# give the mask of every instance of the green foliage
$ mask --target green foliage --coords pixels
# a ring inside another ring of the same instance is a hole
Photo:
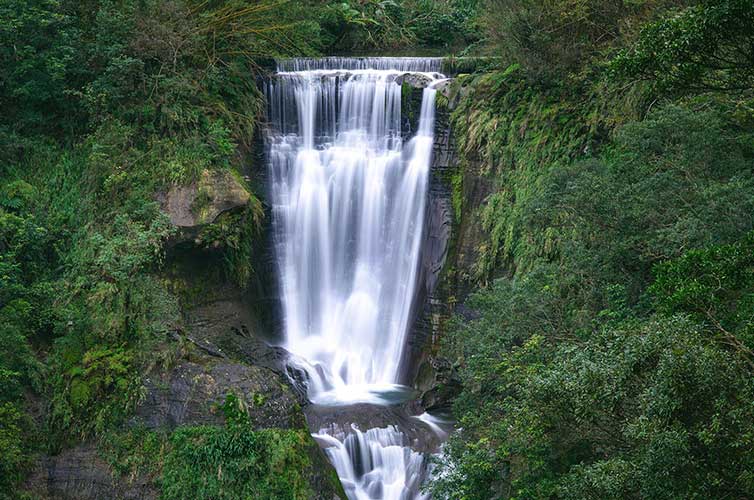
[[[455,330],[451,341],[464,351],[463,377],[467,385],[455,405],[461,431],[451,439],[445,466],[449,475],[440,475],[432,487],[437,498],[483,499],[498,495],[508,498],[718,498],[727,490],[744,497],[752,494],[752,389],[749,373],[733,355],[706,341],[698,325],[679,317],[615,323],[566,342],[549,331],[551,305],[544,303],[544,313],[519,329],[515,316],[509,321],[495,321],[489,312],[502,310],[501,317],[512,307],[531,308],[531,302],[539,306],[540,291],[521,288],[514,296],[502,284],[474,299],[483,317]],[[528,303],[520,303],[521,293],[530,295]],[[538,321],[541,327],[534,329],[530,323]],[[528,332],[528,338],[520,339],[521,332]]]
[[[69,117],[75,119],[80,116],[76,108],[66,97],[68,76],[77,63],[75,44],[79,36],[74,20],[64,12],[60,2],[55,0],[4,1],[0,7],[0,74],[0,101],[4,110],[3,118],[12,124],[14,118],[18,121],[15,126],[48,129],[56,127],[55,121],[70,113]]]
[[[172,451],[166,456],[163,475],[163,499],[178,499],[190,497],[199,499],[308,498],[311,493],[302,472],[308,465],[307,458],[302,449],[306,437],[303,431],[266,430],[255,433],[247,430],[202,426],[177,429],[171,437]]]
[[[202,2],[187,0],[168,2],[131,0],[123,2],[100,0],[84,3],[65,0],[12,0],[3,4],[0,28],[0,63],[4,77],[0,81],[0,102],[7,111],[4,118],[15,128],[64,132],[85,132],[87,125],[104,123],[113,116],[145,128],[170,134],[211,132],[212,120],[222,119],[238,140],[248,144],[261,105],[260,94],[248,71],[256,58],[298,53],[312,53],[319,40],[319,26],[306,19],[305,6],[295,2],[267,0],[251,6],[242,1]]]
[[[754,5],[749,0],[704,0],[674,15],[650,24],[643,29],[635,44],[622,52],[611,62],[613,72],[625,78],[648,80],[659,92],[701,92],[720,91],[737,92],[754,89]]]
[[[52,306],[56,288],[48,279],[49,267],[57,264],[53,249],[56,232],[47,230],[32,212],[36,199],[35,189],[26,182],[15,180],[0,186],[0,498],[9,498],[27,471],[39,442],[35,435],[34,424],[25,411],[24,389],[28,387],[41,388],[43,367],[35,357],[31,342],[47,336],[58,316]]]
[[[752,156],[750,132],[741,132],[739,123],[725,116],[726,108],[697,111],[673,106],[658,110],[645,120],[620,128],[612,145],[597,158],[584,155],[604,140],[603,129],[610,123],[597,102],[592,101],[588,110],[577,99],[559,100],[555,89],[545,91],[529,86],[513,67],[506,72],[474,77],[474,94],[463,100],[452,116],[463,164],[481,165],[481,171],[492,178],[496,187],[480,211],[482,226],[490,237],[481,249],[475,277],[483,282],[500,263],[524,272],[540,258],[580,260],[583,268],[599,271],[610,265],[627,280],[647,282],[653,262],[678,255],[683,249],[732,241],[751,228]],[[627,266],[637,252],[642,259],[639,267]],[[697,210],[698,205],[710,207],[705,211]],[[632,293],[637,287],[626,283]]]
[[[160,489],[164,500],[189,498],[204,499],[306,499],[313,495],[306,475],[311,466],[307,448],[312,445],[306,430],[291,430],[269,429],[254,431],[247,413],[236,396],[229,394],[221,408],[227,420],[225,426],[182,426],[169,433],[137,427],[126,431],[106,433],[100,448],[105,459],[114,467],[116,472],[130,480],[149,480]]]
[[[157,276],[163,264],[165,243],[176,231],[154,201],[157,192],[196,180],[202,171],[231,168],[250,145],[262,103],[255,79],[258,59],[287,54],[313,54],[321,32],[300,3],[271,0],[262,2],[127,1],[11,0],[0,5],[0,104],[5,112],[0,119],[0,371],[7,376],[9,397],[2,399],[23,415],[23,391],[34,390],[49,403],[49,411],[41,417],[47,424],[45,446],[53,450],[78,439],[100,434],[126,417],[144,395],[139,374],[151,366],[160,346],[179,318],[177,300]],[[258,202],[233,226],[226,220],[205,234],[204,244],[224,246],[228,272],[245,283],[250,275],[251,237],[261,216]],[[18,471],[30,450],[24,447],[20,456],[10,441],[8,463]]]
[[[688,252],[679,258],[665,262],[655,267],[655,281],[649,289],[656,296],[658,310],[668,313],[688,313],[701,323],[706,324],[722,344],[731,348],[749,364],[754,366],[754,291],[754,234],[750,233],[743,241],[730,245],[722,245]]]
[[[150,430],[143,427],[137,426],[124,431],[116,431],[110,428],[102,437],[99,448],[101,454],[116,473],[130,481],[139,480],[147,480],[158,487],[166,453],[170,450],[169,436],[163,432]]]
[[[52,400],[51,425],[56,432],[67,433],[65,437],[57,435],[53,437],[61,440],[54,444],[60,444],[75,437],[87,437],[93,431],[102,432],[112,425],[118,424],[135,407],[138,397],[140,382],[134,368],[135,354],[122,348],[114,349],[106,347],[95,347],[88,350],[79,358],[77,353],[65,347],[59,348],[59,356],[64,358],[59,368],[62,372],[53,379],[54,395]],[[69,434],[74,429],[78,436]]]
[[[524,256],[545,256],[559,261],[579,274],[582,282],[594,291],[618,283],[625,287],[630,302],[635,303],[651,279],[651,268],[657,262],[678,256],[688,249],[735,241],[754,226],[754,171],[751,164],[752,133],[743,133],[716,111],[699,111],[671,106],[659,110],[640,122],[629,124],[619,130],[611,147],[600,158],[577,162],[544,177],[541,195],[536,197],[522,210],[523,244],[528,246],[538,232],[552,236],[547,246],[541,249],[519,250],[516,255],[522,263]]]
[[[441,1],[415,0],[400,2],[389,0],[350,0],[346,1],[328,3],[323,10],[320,21],[328,37],[326,45],[340,52],[346,49],[356,50],[371,49],[399,49],[418,46],[423,47],[455,47],[465,42],[474,41],[477,37],[474,22],[477,0],[445,0]]]
[[[681,0],[644,0],[634,1],[612,0],[486,0],[479,18],[489,45],[496,55],[502,56],[505,64],[518,63],[537,73],[554,73],[558,71],[577,71],[610,47],[623,41],[642,22],[656,15],[666,7],[686,3]]]
[[[25,470],[31,463],[29,452],[30,445],[28,436],[31,431],[27,416],[17,404],[0,400],[0,499],[13,499],[12,492],[24,477]],[[0,381],[4,381],[2,372],[0,374]]]
[[[222,267],[227,277],[243,288],[247,286],[252,275],[251,260],[258,227],[262,216],[261,204],[257,198],[252,197],[249,208],[240,213],[231,213],[221,214],[214,223],[203,228],[198,238],[199,244],[208,249],[218,249],[222,254]]]
[[[589,148],[599,134],[602,125],[588,107],[597,105],[580,96],[567,93],[565,87],[542,89],[532,84],[515,64],[504,71],[472,76],[467,84],[474,92],[463,99],[452,115],[452,124],[463,166],[478,165],[481,173],[493,179],[495,190],[487,200],[480,214],[483,227],[491,236],[480,250],[481,256],[475,271],[476,279],[485,281],[500,262],[510,263],[510,259],[520,257],[522,252],[535,252],[548,247],[549,233],[525,235],[537,241],[522,245],[522,209],[540,190],[541,178],[547,171],[556,169],[571,162]]]
[[[578,44],[594,38],[577,25],[562,31],[531,31],[533,38],[511,38],[506,56],[523,65],[464,80],[473,90],[462,99],[452,118],[461,156],[460,180],[454,179],[454,206],[468,207],[456,197],[457,186],[481,172],[492,191],[480,209],[481,227],[488,233],[480,248],[475,279],[483,283],[496,276],[503,276],[470,298],[451,323],[443,351],[457,361],[464,388],[453,406],[459,430],[451,437],[430,490],[436,498],[483,499],[489,498],[652,499],[748,497],[754,494],[752,371],[752,236],[754,213],[754,138],[748,97],[713,94],[669,103],[666,94],[649,106],[655,109],[620,117],[616,110],[637,110],[645,97],[644,88],[618,89],[611,82],[597,81],[599,53]],[[719,55],[732,46],[749,47],[740,29],[710,29],[710,52],[689,45],[689,61],[699,63],[686,81],[678,78],[686,61],[676,51],[686,44],[669,35],[650,48],[648,34],[704,9],[726,9],[730,2],[703,3],[646,29],[639,42],[650,68],[657,62],[654,90],[694,92],[715,90],[686,84],[737,79],[751,70],[752,62],[740,57],[735,71],[704,69],[708,53]],[[620,6],[616,16],[593,21],[618,26],[654,17],[669,5],[646,2]],[[522,27],[564,20],[592,23],[588,15],[576,19],[556,13],[566,5],[549,2],[554,11],[536,10],[540,3],[528,3]],[[560,49],[579,56],[542,79],[531,70]],[[623,26],[598,51],[628,44],[635,28]],[[634,48],[615,59],[614,69],[639,53]],[[720,26],[720,17],[711,16],[710,26]],[[500,25],[507,36],[512,28]]]
[[[256,78],[272,56],[310,55],[339,46],[379,48],[419,44],[448,46],[473,34],[465,23],[476,3],[472,0],[397,2],[387,1],[333,2],[157,0],[6,0],[0,6],[0,230],[0,492],[16,490],[36,451],[54,452],[79,440],[102,437],[124,422],[144,395],[141,377],[156,365],[168,334],[180,320],[178,299],[161,279],[165,245],[176,232],[155,201],[172,186],[199,182],[206,171],[235,171],[250,149],[263,103]],[[134,475],[146,470],[165,484],[165,498],[307,498],[311,495],[303,474],[309,462],[304,449],[312,443],[304,432],[250,431],[249,421],[229,416],[227,427],[184,428],[167,437],[147,432],[119,444],[123,449],[142,445],[141,455],[125,461],[119,470]],[[196,246],[220,256],[225,275],[245,287],[251,275],[251,252],[263,210],[255,197],[243,212],[225,214],[198,235]],[[31,421],[26,408],[27,395],[45,409]],[[165,462],[165,471],[150,469],[153,461]]]

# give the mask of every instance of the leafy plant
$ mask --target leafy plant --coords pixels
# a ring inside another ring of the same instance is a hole
[[[611,61],[611,66],[616,75],[630,79],[647,81],[660,92],[689,93],[722,91],[727,92],[740,92],[754,89],[754,5],[746,0],[705,0],[689,7],[675,15],[650,24],[643,28],[637,41]]]
[[[178,428],[170,437],[170,450],[165,459],[162,478],[163,498],[167,499],[193,497],[198,499],[275,498],[308,499],[312,493],[304,474],[310,463],[305,450],[307,434],[305,430],[274,430],[252,431],[247,413],[239,405],[239,399],[229,395],[223,407],[226,417],[226,427],[199,426]]]

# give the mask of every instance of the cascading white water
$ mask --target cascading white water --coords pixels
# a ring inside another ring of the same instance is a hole
[[[393,500],[413,498],[419,500],[426,498],[417,492],[426,474],[424,455],[412,450],[403,434],[394,425],[383,428],[377,428],[362,432],[356,426],[350,434],[328,433],[329,429],[324,429],[313,436],[326,444],[325,451],[351,498],[359,500],[380,499]]]
[[[417,282],[428,180],[433,144],[435,89],[424,88],[418,130],[405,146],[402,139],[401,86],[395,80],[407,72],[421,72],[433,81],[439,78],[440,59],[396,58],[325,58],[280,61],[277,75],[268,82],[266,91],[269,107],[268,159],[270,171],[274,229],[282,299],[286,345],[309,375],[309,399],[319,404],[344,404],[357,401],[382,402],[381,395],[398,388],[400,364],[411,319],[411,310]],[[353,498],[415,498],[424,457],[404,445],[399,430],[390,427],[340,436],[327,452]],[[354,469],[353,450],[369,455]]]
[[[385,70],[407,72],[440,73],[442,64],[442,58],[398,57],[327,57],[323,58],[303,58],[287,59],[278,61],[278,71],[295,72],[317,70]]]

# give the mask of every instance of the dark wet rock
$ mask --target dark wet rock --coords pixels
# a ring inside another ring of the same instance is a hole
[[[221,356],[259,367],[266,368],[282,379],[289,386],[300,405],[308,404],[306,393],[307,376],[305,372],[289,364],[290,355],[284,348],[272,345],[262,337],[257,319],[251,313],[251,307],[245,304],[241,297],[228,300],[219,300],[198,306],[186,313],[186,336],[204,348],[216,350]]]
[[[465,321],[469,322],[477,320],[481,318],[481,313],[477,310],[470,307],[464,303],[462,303],[457,305],[455,309],[455,313],[461,317]]]
[[[449,98],[451,94],[452,85],[453,79],[448,79],[437,83],[434,88],[441,94],[447,98]]]
[[[424,453],[436,452],[441,442],[440,436],[425,422],[416,417],[409,410],[412,405],[396,405],[388,406],[366,403],[354,403],[356,404],[335,406],[311,405],[305,410],[310,430],[316,434],[325,429],[327,434],[342,439],[352,432],[352,425],[363,432],[373,428],[384,428],[393,425],[405,435],[409,446],[416,451]],[[320,446],[327,446],[326,442],[320,442]]]
[[[486,236],[479,214],[481,208],[494,188],[493,181],[483,173],[484,168],[481,160],[473,158],[468,161],[463,170],[462,187],[459,195],[463,202],[460,219],[454,222],[455,237],[448,264],[454,271],[453,275],[448,276],[447,288],[459,304],[472,292],[477,288],[473,278],[475,266],[479,259],[479,253]]]
[[[159,492],[155,486],[145,479],[136,478],[132,483],[114,476],[110,467],[101,457],[93,444],[87,443],[62,451],[59,455],[42,457],[27,481],[25,489],[37,498],[45,500],[99,500],[107,498],[114,498],[128,500],[151,500],[159,498]]]
[[[421,395],[421,406],[429,411],[445,411],[449,410],[455,397],[460,393],[461,387],[461,381],[456,369],[449,360],[438,356],[429,356],[422,364],[419,370],[418,384],[427,388]]]
[[[442,333],[443,324],[449,314],[446,290],[441,289],[447,276],[446,268],[454,227],[454,217],[449,180],[456,167],[455,143],[449,121],[449,111],[447,107],[438,106],[436,114],[430,182],[424,226],[424,231],[419,272],[419,282],[414,307],[416,319],[410,332],[402,364],[404,371],[402,381],[422,392],[430,390],[435,379],[428,361],[431,352],[435,352]]]
[[[450,201],[447,197],[431,195],[427,208],[426,223],[428,230],[424,242],[421,257],[421,262],[424,288],[427,296],[432,297],[436,290],[444,268],[448,253],[448,244],[451,236],[452,224],[452,209]]]
[[[241,297],[233,297],[229,294],[224,297],[196,307],[185,313],[186,331],[195,339],[201,343],[217,346],[224,354],[248,363],[268,368],[278,373],[284,373],[288,353],[282,348],[273,346],[263,338],[262,328],[252,312],[252,307]]]
[[[265,367],[249,365],[226,358],[215,346],[208,348],[218,355],[207,354],[204,348],[189,349],[188,359],[182,359],[171,369],[145,378],[146,395],[127,425],[169,431],[183,425],[224,425],[224,414],[220,407],[229,393],[235,394],[242,402],[249,414],[253,429],[275,428],[290,429],[306,429],[306,422],[297,397],[280,375]],[[87,443],[63,451],[58,455],[41,457],[27,484],[27,490],[44,499],[96,499],[109,498],[149,500],[159,498],[159,487],[147,477],[123,478],[113,473],[110,467],[99,455],[95,445]],[[306,444],[306,453],[312,468],[305,475],[317,499],[328,500],[339,498],[345,500],[334,470],[314,440]]]
[[[447,108],[452,111],[459,104],[460,100],[469,94],[470,90],[468,86],[463,85],[463,80],[455,79],[448,79],[438,83],[435,87],[439,93],[447,100]]]
[[[311,468],[308,477],[309,484],[313,493],[312,500],[347,500],[346,494],[334,468],[329,462],[319,444],[312,438],[310,438],[306,448]]]
[[[224,417],[220,408],[228,394],[234,394],[243,402],[248,411],[252,424],[256,428],[299,428],[304,425],[298,400],[282,378],[267,368],[203,356],[194,361],[183,361],[167,373],[150,376],[145,380],[146,396],[137,409],[133,422],[151,428],[174,428],[180,425],[223,424]]]

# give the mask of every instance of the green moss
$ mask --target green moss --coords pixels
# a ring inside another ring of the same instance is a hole
[[[503,71],[463,78],[459,85],[467,85],[473,90],[461,100],[451,118],[462,166],[476,165],[481,173],[494,179],[495,189],[480,210],[481,224],[490,237],[479,249],[480,257],[474,273],[477,280],[486,281],[498,266],[515,264],[525,267],[547,252],[552,235],[544,233],[521,239],[522,207],[540,188],[540,181],[547,172],[569,164],[590,148],[600,131],[601,122],[591,121],[593,101],[561,86],[545,89],[535,87],[515,65]],[[455,179],[453,192],[454,210],[460,210],[462,198],[456,188],[462,187],[462,180]]]
[[[449,111],[449,99],[443,94],[438,92],[435,98],[436,110],[438,115],[442,115]]]
[[[266,396],[260,393],[256,393],[252,395],[252,400],[255,406],[262,406],[264,405],[266,400]]]
[[[496,57],[445,57],[442,62],[442,70],[444,74],[453,75],[487,72],[493,70],[500,64],[500,58]]]
[[[114,473],[128,481],[141,480],[145,479],[156,487],[160,486],[160,478],[165,457],[169,450],[169,433],[150,430],[144,427],[135,427],[124,431],[110,431],[103,436],[99,446],[100,454],[112,468]]]
[[[414,123],[416,116],[416,111],[414,108],[413,102],[414,88],[410,85],[408,83],[404,82],[401,87],[401,111],[404,116],[408,119],[410,123]]]
[[[196,215],[197,221],[205,222],[209,222],[210,209],[212,200],[212,195],[209,189],[204,186],[197,187],[197,193],[191,205],[191,212]]]
[[[463,188],[463,172],[457,171],[452,174],[450,179],[451,185],[451,200],[454,216],[456,221],[461,220],[464,197]]]
[[[220,215],[213,223],[203,227],[197,239],[200,245],[206,249],[212,249],[220,251],[222,260],[222,268],[225,272],[225,276],[243,288],[247,286],[252,273],[251,261],[253,245],[259,226],[259,220],[258,215],[254,208],[250,207],[241,212],[235,213],[227,212]]]
[[[163,499],[247,499],[266,498],[307,499],[313,494],[304,473],[311,465],[305,450],[308,434],[304,431],[270,429],[254,432],[243,426],[229,425],[225,427],[209,426],[180,427],[170,437],[170,451],[166,454],[161,483]]]

